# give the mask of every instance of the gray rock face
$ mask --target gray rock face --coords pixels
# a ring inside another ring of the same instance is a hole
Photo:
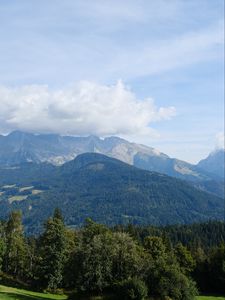
[[[222,171],[221,164],[224,168],[224,161],[222,161],[223,156],[221,151],[214,155],[210,155],[207,159],[202,161],[197,165],[193,165],[186,162],[168,156],[153,148],[138,144],[129,142],[118,137],[109,137],[102,139],[96,136],[80,137],[63,136],[52,134],[34,134],[15,131],[6,136],[0,136],[0,166],[10,166],[26,162],[37,162],[35,163],[47,162],[56,165],[61,165],[68,161],[74,159],[77,155],[89,152],[99,153],[122,161],[129,164],[145,170],[154,171],[190,181],[208,181],[222,179],[217,175],[221,175]]]

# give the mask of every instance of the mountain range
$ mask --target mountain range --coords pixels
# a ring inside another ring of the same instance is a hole
[[[116,159],[97,153],[84,153],[61,166],[57,166],[47,163],[25,163],[18,166],[0,168],[0,200],[1,204],[0,217],[4,219],[12,209],[19,209],[23,211],[25,225],[28,232],[33,233],[40,230],[42,222],[50,215],[55,207],[61,208],[67,225],[72,226],[80,226],[88,216],[96,221],[110,225],[131,223],[138,224],[150,224],[161,225],[179,223],[190,223],[215,219],[223,220],[224,200],[209,193],[201,191],[185,181],[155,172],[146,171],[135,167]]]
[[[224,149],[212,152],[209,157],[201,161],[196,165],[194,165],[178,159],[169,157],[169,156],[151,147],[129,142],[118,137],[109,137],[102,139],[95,136],[82,137],[62,136],[54,134],[35,134],[15,131],[6,136],[0,136],[0,166],[12,166],[27,162],[41,163],[46,162],[56,165],[61,165],[68,161],[72,160],[80,154],[90,152],[103,154],[109,157],[115,158],[129,164],[145,170],[158,172],[164,174],[191,182],[195,187],[222,197],[224,196],[224,172],[225,168],[224,161]]]

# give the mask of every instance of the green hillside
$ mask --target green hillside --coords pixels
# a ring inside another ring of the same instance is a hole
[[[67,296],[62,295],[58,295],[39,293],[30,291],[22,289],[15,288],[3,286],[4,285],[0,285],[0,299],[3,300],[43,300],[47,299],[56,300],[63,300],[67,299]]]
[[[25,226],[32,230],[52,213],[55,207],[61,208],[67,224],[73,226],[80,226],[88,216],[96,221],[110,225],[131,223],[138,224],[148,224],[161,225],[179,223],[189,223],[214,219],[223,219],[223,200],[210,194],[202,192],[185,182],[162,174],[141,170],[114,159],[98,154],[91,153],[79,155],[75,160],[64,164],[61,168],[46,164],[41,165],[27,164],[17,169],[2,169],[0,176],[0,194],[1,208],[0,217],[5,217],[13,209],[21,209],[23,213]]]
[[[225,300],[225,297],[215,296],[200,296],[196,297],[196,300]]]

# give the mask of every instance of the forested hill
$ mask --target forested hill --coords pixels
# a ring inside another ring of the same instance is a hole
[[[156,149],[145,145],[137,144],[115,136],[107,137],[103,139],[96,136],[77,137],[71,136],[63,136],[56,134],[38,134],[15,131],[5,136],[0,135],[0,167],[14,167],[16,165],[28,162],[39,163],[50,163],[54,165],[61,165],[68,161],[72,160],[80,154],[89,153],[99,153],[117,159],[126,163],[137,167],[141,169],[164,174],[190,182],[196,187],[201,190],[209,192],[220,197],[224,197],[224,150],[215,153],[215,151],[206,159],[201,161],[198,165],[194,165],[176,158],[172,158]]]
[[[26,164],[17,168],[7,169],[1,169],[0,178],[0,190],[1,208],[0,217],[5,218],[12,209],[21,209],[23,213],[25,226],[31,232],[39,230],[41,222],[50,215],[55,207],[61,208],[67,224],[71,226],[80,226],[88,216],[96,221],[110,225],[131,223],[138,224],[153,224],[158,225],[180,223],[189,223],[211,219],[223,219],[223,200],[217,197],[198,190],[181,180],[157,173],[141,170],[117,160],[99,154],[89,153],[80,155],[74,160],[59,167],[46,164]]]

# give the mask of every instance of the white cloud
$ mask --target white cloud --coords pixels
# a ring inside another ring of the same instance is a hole
[[[216,136],[216,148],[222,149],[220,148],[225,148],[225,139],[224,132],[219,132]]]
[[[151,137],[155,132],[149,126],[152,122],[156,122],[169,119],[175,115],[175,107],[163,107],[157,108],[152,98],[140,100],[136,98],[135,94],[131,91],[120,81],[115,85],[110,86],[102,85],[87,81],[83,81],[72,86],[61,90],[52,91],[45,85],[32,85],[15,88],[0,87],[0,124],[2,133],[16,129],[42,133],[44,132],[77,135],[82,135],[95,134],[101,136],[111,135],[142,136],[146,136]]]

